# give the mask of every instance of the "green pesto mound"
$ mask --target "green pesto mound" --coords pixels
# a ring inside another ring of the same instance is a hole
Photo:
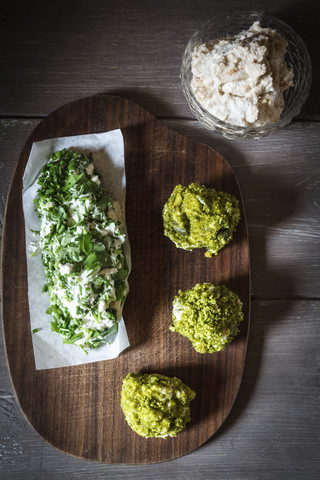
[[[195,398],[195,392],[176,377],[171,378],[160,374],[139,374],[129,373],[123,381],[121,396],[121,406],[128,424],[135,432],[144,437],[160,437],[165,438],[168,436],[174,437],[179,432],[184,429],[186,424],[191,420],[189,402]]]
[[[223,350],[225,346],[233,340],[238,333],[240,323],[243,319],[242,304],[238,296],[224,285],[216,284],[204,283],[202,284],[197,284],[191,289],[184,292],[180,290],[173,303],[172,325],[169,327],[171,331],[177,332],[186,337],[191,341],[196,351],[200,353],[211,353]]]
[[[231,241],[234,232],[240,220],[240,211],[237,199],[231,195],[223,192],[218,192],[214,189],[193,183],[186,187],[179,185],[175,187],[170,197],[164,206],[163,211],[164,234],[172,240],[179,249],[192,250],[196,248],[206,248],[206,257],[217,255],[218,251]]]

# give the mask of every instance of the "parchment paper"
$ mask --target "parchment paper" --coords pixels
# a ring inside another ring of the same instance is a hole
[[[130,346],[124,322],[122,315],[119,324],[119,328],[111,343],[89,351],[87,356],[80,347],[63,343],[63,338],[55,332],[51,332],[51,316],[45,313],[49,306],[49,298],[47,293],[41,293],[46,280],[40,252],[32,257],[32,248],[38,241],[38,235],[34,235],[31,230],[40,230],[40,221],[33,201],[37,194],[38,187],[37,182],[41,169],[48,161],[51,154],[64,148],[70,148],[75,152],[93,153],[93,162],[101,178],[102,185],[121,205],[123,225],[122,231],[127,235],[125,224],[125,203],[126,185],[123,136],[120,129],[102,133],[56,138],[33,143],[23,179],[23,206],[25,221],[26,247],[28,278],[28,294],[31,329],[40,329],[32,334],[32,338],[36,369],[45,369],[82,364],[111,359],[117,357],[121,351]],[[125,244],[125,253],[129,269],[131,269],[130,250],[128,235]]]

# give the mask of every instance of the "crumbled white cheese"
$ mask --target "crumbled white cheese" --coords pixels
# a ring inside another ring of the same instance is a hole
[[[71,273],[73,266],[74,265],[68,264],[59,264],[59,269],[61,274],[63,275],[67,275]]]
[[[95,164],[91,163],[87,165],[86,169],[86,173],[91,176],[94,170],[94,165]]]
[[[111,222],[110,224],[105,227],[101,229],[97,228],[97,230],[102,236],[109,235],[113,235],[118,229],[117,224],[116,226],[115,222]]]
[[[184,309],[183,306],[178,301],[174,301],[173,304],[173,315],[175,319],[176,322],[180,321]]]
[[[113,325],[113,321],[109,318],[104,318],[99,322],[97,322],[97,321],[91,313],[89,313],[84,317],[82,319],[85,328],[96,330],[100,330],[102,328],[108,328],[112,326]]]
[[[98,175],[94,175],[96,176],[92,176],[91,180],[99,185],[101,184],[101,182]]]
[[[100,313],[104,311],[108,308],[108,304],[104,300],[100,300],[99,304],[98,305],[98,312],[100,312]]]
[[[196,45],[192,58],[192,71],[193,75],[191,86],[195,97],[206,110],[217,118],[233,125],[244,126],[262,126],[278,121],[283,110],[284,104],[283,92],[293,85],[293,72],[287,66],[284,60],[287,44],[286,40],[275,30],[268,28],[262,28],[259,22],[255,22],[250,28],[229,39],[224,39]]]

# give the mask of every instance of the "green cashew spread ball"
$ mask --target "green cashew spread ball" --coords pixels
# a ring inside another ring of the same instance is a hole
[[[160,374],[139,374],[129,373],[123,381],[121,396],[121,406],[128,424],[135,432],[144,437],[160,437],[165,438],[168,436],[174,437],[179,432],[185,428],[186,424],[191,420],[189,402],[195,398],[195,392],[176,377],[171,378]]]
[[[224,285],[216,284],[204,283],[202,284],[197,284],[191,289],[184,292],[180,290],[173,302],[173,309],[172,320],[173,324],[169,327],[171,331],[177,332],[186,337],[191,341],[196,351],[200,353],[211,353],[223,350],[225,346],[233,340],[239,331],[239,324],[243,319],[242,304],[238,296]]]
[[[170,197],[164,206],[163,211],[164,234],[172,240],[179,249],[192,250],[196,248],[207,248],[205,256],[210,257],[217,254],[219,250],[225,246],[232,238],[235,230],[240,220],[240,211],[237,199],[231,195],[223,192],[218,192],[212,188],[208,188],[195,183],[193,183],[186,187],[179,185],[175,187]]]

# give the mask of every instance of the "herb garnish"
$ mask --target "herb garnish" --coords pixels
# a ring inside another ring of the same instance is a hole
[[[127,291],[128,268],[123,251],[125,236],[120,229],[120,221],[117,214],[117,205],[103,187],[92,162],[91,153],[88,157],[81,153],[75,153],[67,148],[51,155],[49,162],[42,169],[38,182],[39,188],[35,204],[41,220],[40,245],[47,281],[43,288],[43,292],[49,292],[50,306],[47,313],[52,315],[51,329],[63,336],[64,342],[78,345],[84,350],[96,348],[110,340],[110,336],[118,331],[118,316]]]

